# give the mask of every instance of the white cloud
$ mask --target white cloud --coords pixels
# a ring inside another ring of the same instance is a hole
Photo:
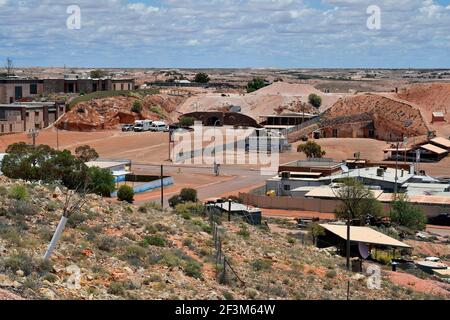
[[[34,57],[39,64],[39,58],[45,57],[58,62],[63,60],[65,55],[72,55],[75,61],[96,63],[103,60],[124,62],[122,54],[134,55],[130,61],[148,61],[137,55],[154,53],[153,57],[160,57],[164,63],[178,62],[178,55],[201,57],[211,65],[222,62],[217,60],[217,52],[232,52],[237,57],[264,55],[272,59],[281,53],[286,61],[302,64],[307,55],[334,58],[339,56],[352,62],[364,59],[381,59],[385,55],[407,59],[409,54],[421,56],[420,49],[432,56],[429,50],[434,49],[433,54],[443,56],[448,51],[450,28],[450,8],[431,0],[322,0],[320,5],[312,7],[304,0],[162,0],[157,7],[141,3],[129,3],[124,0],[77,0],[82,16],[81,30],[70,30],[66,29],[66,6],[73,4],[73,0],[25,0],[18,2],[0,0],[0,20],[2,24],[0,31],[0,56],[14,56],[30,60]],[[382,15],[381,30],[374,32],[366,28],[367,6],[375,3],[380,6]],[[327,63],[319,58],[318,62]]]

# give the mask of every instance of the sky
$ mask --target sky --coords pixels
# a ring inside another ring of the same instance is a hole
[[[5,61],[6,57],[12,57],[15,66],[44,66],[140,68],[384,68],[450,68],[450,0],[132,0],[0,0],[0,61]]]

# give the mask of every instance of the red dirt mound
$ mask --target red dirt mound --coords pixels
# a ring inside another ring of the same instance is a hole
[[[325,112],[324,120],[328,123],[339,122],[341,119],[350,121],[358,116],[364,117],[373,122],[378,138],[388,140],[390,136],[402,136],[404,135],[409,137],[426,135],[429,130],[426,122],[422,116],[421,111],[407,103],[384,96],[372,94],[366,94],[348,97],[340,100],[334,104],[332,108]]]

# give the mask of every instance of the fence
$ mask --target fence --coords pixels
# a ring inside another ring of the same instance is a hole
[[[222,249],[223,241],[222,242],[221,230],[215,218],[215,213],[213,209],[208,209],[207,213],[209,216],[212,229],[215,250],[215,254],[214,256],[218,279],[221,284],[225,284],[230,285],[236,282],[238,286],[239,285],[245,286],[245,283],[239,276],[232,266],[230,261],[224,253]]]

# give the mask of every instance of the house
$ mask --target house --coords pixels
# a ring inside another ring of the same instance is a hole
[[[266,115],[260,116],[261,122],[259,123],[267,129],[280,130],[288,130],[297,126],[299,126],[306,122],[311,120],[317,117],[317,114],[303,113],[284,113],[282,114]]]
[[[58,104],[54,102],[27,102],[25,103],[3,104],[0,105],[0,134],[7,134],[25,132],[33,129],[40,130],[49,126],[55,122],[59,117],[65,113],[65,104]]]
[[[127,160],[120,161],[110,160],[97,160],[89,162],[85,163],[89,167],[97,167],[99,168],[108,170],[112,173],[114,177],[116,182],[122,182],[126,180],[126,175],[131,173],[131,161]]]
[[[444,112],[433,112],[432,115],[432,123],[441,122],[445,122],[446,120],[446,118]]]
[[[0,78],[0,104],[11,104],[15,102],[20,102],[24,99],[32,99],[44,94],[57,93],[90,93],[98,91],[119,91],[134,90],[135,86],[135,79],[121,79],[105,78],[99,79],[81,78],[77,75],[71,75],[64,78],[50,79],[36,79]]]

